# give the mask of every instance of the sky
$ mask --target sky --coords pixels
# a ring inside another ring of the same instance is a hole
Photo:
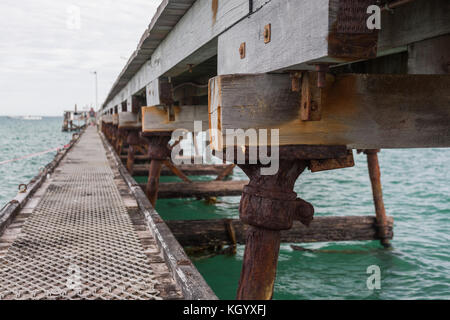
[[[1,0],[0,5],[0,115],[30,115],[61,116],[64,110],[73,109],[76,103],[79,109],[96,105],[95,90],[95,76],[92,72],[97,71],[98,79],[98,104],[101,105],[132,52],[136,49],[138,43],[162,0]]]

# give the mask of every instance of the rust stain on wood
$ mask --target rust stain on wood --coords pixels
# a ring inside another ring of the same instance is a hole
[[[213,24],[215,24],[217,15],[218,7],[218,0],[212,0],[212,4],[213,20]]]

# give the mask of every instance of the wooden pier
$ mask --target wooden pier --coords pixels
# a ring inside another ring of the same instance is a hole
[[[64,192],[74,192],[104,224],[93,232],[93,237],[70,239],[67,245],[60,239],[70,227],[42,228],[42,235],[49,233],[56,249],[85,240],[99,248],[108,240],[96,231],[110,228],[102,214],[112,214],[124,220],[107,236],[119,238],[126,229],[137,257],[120,256],[118,260],[137,259],[148,290],[130,293],[135,298],[215,299],[214,294],[194,267],[180,245],[199,248],[246,245],[237,299],[272,299],[280,243],[362,240],[377,240],[386,248],[391,245],[394,223],[384,206],[378,152],[386,148],[450,147],[450,78],[449,73],[450,9],[448,0],[382,1],[381,29],[368,29],[366,24],[368,0],[163,0],[132,55],[115,82],[101,108],[99,134],[89,128],[27,206],[21,209],[17,203],[11,203],[1,221],[5,230],[1,243],[6,263],[18,264],[13,255],[26,247],[26,239],[40,242],[40,236],[27,233],[27,223],[35,227],[52,223],[47,210],[59,210],[62,205],[68,206],[68,213],[58,211],[68,222],[72,211],[81,231],[86,231],[89,214],[76,219],[77,203],[61,203]],[[314,206],[294,192],[294,184],[305,169],[314,172],[353,167],[353,152],[364,152],[368,161],[368,182],[372,187],[374,209],[365,216],[314,217]],[[211,198],[220,196],[240,196],[240,219],[164,222],[154,209],[158,198]],[[210,150],[224,164],[174,164],[176,158],[199,159],[197,133],[208,132]],[[103,173],[97,186],[108,191],[101,195],[114,197],[114,206],[102,209],[92,202],[99,190],[88,187],[90,167]],[[1,268],[0,294],[12,295],[10,288],[18,288],[22,270],[34,267],[24,264],[17,271],[17,281],[11,268]],[[97,288],[89,297],[124,298],[124,290],[117,289],[113,295],[94,285],[103,279],[100,273],[93,273],[85,285],[86,291]],[[188,132],[196,151],[189,154],[175,152]],[[248,176],[247,182],[228,179],[237,165]],[[177,175],[183,182],[159,182],[162,175]],[[208,181],[192,181],[193,175],[212,175]],[[111,286],[135,288],[135,282],[124,282]],[[57,259],[59,273],[69,262]],[[147,177],[146,184],[138,184],[133,177]],[[113,268],[119,261],[106,260],[106,268]],[[275,162],[277,171],[264,174]],[[77,190],[77,179],[81,179],[83,190]],[[45,269],[34,272],[39,280]],[[106,149],[99,147],[101,138]]]
[[[11,212],[7,220],[2,221],[3,232],[0,238],[0,299],[215,299],[215,296],[158,215],[148,204],[138,199],[130,189],[109,151],[103,147],[102,141],[95,128],[89,126],[57,166],[52,169],[51,176],[45,180],[24,205]]]

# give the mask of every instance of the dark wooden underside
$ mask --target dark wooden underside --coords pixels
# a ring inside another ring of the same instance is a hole
[[[292,229],[281,232],[281,241],[287,243],[306,243],[317,242],[350,241],[375,240],[379,239],[377,235],[376,221],[375,216],[345,216],[341,217],[316,217],[308,228],[299,222],[295,222]],[[197,247],[208,246],[227,245],[232,244],[228,229],[227,224],[231,223],[235,232],[237,244],[245,244],[245,231],[249,227],[237,219],[228,220],[226,219],[213,219],[211,220],[198,220],[166,221],[166,223],[182,246],[192,246]],[[389,239],[393,239],[393,218],[388,216],[388,229],[387,234]]]
[[[201,198],[221,196],[240,196],[242,193],[243,187],[249,183],[245,180],[233,180],[231,181],[195,181],[190,183],[188,182],[181,182],[159,183],[158,199],[171,198]],[[140,184],[140,186],[144,191],[146,187],[145,184]]]
[[[189,176],[193,176],[210,175],[216,176],[223,172],[229,165],[209,165],[205,164],[199,165],[191,165],[177,165],[177,168],[182,171],[185,175]],[[141,164],[133,166],[133,176],[148,176],[149,165],[147,164]],[[169,168],[163,167],[161,171],[161,176],[173,176],[174,174]]]

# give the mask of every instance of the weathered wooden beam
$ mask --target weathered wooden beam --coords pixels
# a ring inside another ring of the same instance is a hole
[[[176,157],[177,161],[178,164],[180,160],[181,161],[185,164],[189,165],[200,162],[202,161],[202,157],[201,155],[199,156],[178,156]],[[148,155],[144,155],[140,154],[142,155],[136,155],[134,159],[143,162],[150,160],[150,159]],[[121,155],[120,157],[122,161],[126,161],[127,157],[126,155]],[[125,149],[122,151],[126,151],[129,149]],[[141,150],[144,151],[146,150]]]
[[[229,165],[209,165],[206,164],[202,165],[177,165],[177,168],[188,176],[212,175],[216,176],[220,174],[227,169]],[[146,176],[148,172],[149,168],[148,163],[143,165],[135,165],[133,170],[135,176]],[[169,169],[164,166],[160,174],[163,176],[171,176],[175,174]],[[228,172],[228,175],[232,174],[232,169],[231,172]]]
[[[408,46],[408,73],[413,74],[450,74],[450,34],[414,43]]]
[[[112,123],[112,115],[108,114],[104,114],[106,115],[102,115],[101,120],[102,122],[107,123]]]
[[[244,185],[248,184],[248,181],[234,180],[229,181],[194,181],[190,183],[184,182],[171,182],[159,183],[158,199],[171,198],[204,198],[220,196],[241,196]],[[140,184],[141,188],[145,188],[146,184]]]
[[[218,149],[237,145],[235,141],[226,142],[226,129],[269,128],[279,129],[279,145],[345,145],[349,148],[362,149],[397,148],[450,147],[450,75],[387,75],[343,74],[328,78],[328,85],[324,88],[310,87],[317,92],[317,104],[321,106],[321,121],[302,121],[300,117],[301,109],[301,92],[292,91],[290,75],[272,74],[255,74],[253,75],[226,75],[216,77],[210,80],[209,114],[213,148]],[[247,145],[256,145],[251,140]]]
[[[345,216],[337,217],[332,216],[328,217],[315,217],[308,228],[299,222],[295,220],[292,229],[281,231],[281,242],[288,243],[308,243],[317,242],[350,241],[378,240],[376,224],[376,218],[373,216]],[[207,246],[228,245],[233,244],[230,237],[227,227],[228,219],[209,219],[207,220],[181,220],[166,221],[166,223],[182,246]],[[235,236],[237,244],[245,244],[247,225],[243,223],[238,219],[232,219],[231,223],[235,232]],[[388,231],[387,235],[389,239],[393,239],[393,218],[389,216],[387,220],[388,226]]]
[[[118,127],[122,129],[141,129],[142,125],[137,114],[130,112],[120,112],[118,115]]]
[[[143,132],[150,132],[173,131],[178,129],[182,129],[190,132],[194,131],[194,121],[202,121],[202,128],[208,128],[208,105],[199,105],[197,106],[162,106],[142,107],[142,113],[143,117],[142,122],[142,128]]]
[[[395,9],[394,14],[386,11],[381,14],[381,30],[377,33],[367,29],[366,25],[367,13],[356,23],[340,7],[356,7],[358,2],[365,8],[375,3],[373,1],[331,0],[300,1],[294,0],[272,0],[248,18],[243,20],[219,36],[218,49],[218,75],[241,73],[261,73],[285,70],[313,70],[315,63],[343,64],[362,59],[366,59],[406,50],[408,44],[450,33],[450,9],[448,0],[417,0]],[[264,31],[267,24],[271,25],[271,42],[264,41]],[[244,58],[240,57],[238,49],[245,42],[246,53]]]

